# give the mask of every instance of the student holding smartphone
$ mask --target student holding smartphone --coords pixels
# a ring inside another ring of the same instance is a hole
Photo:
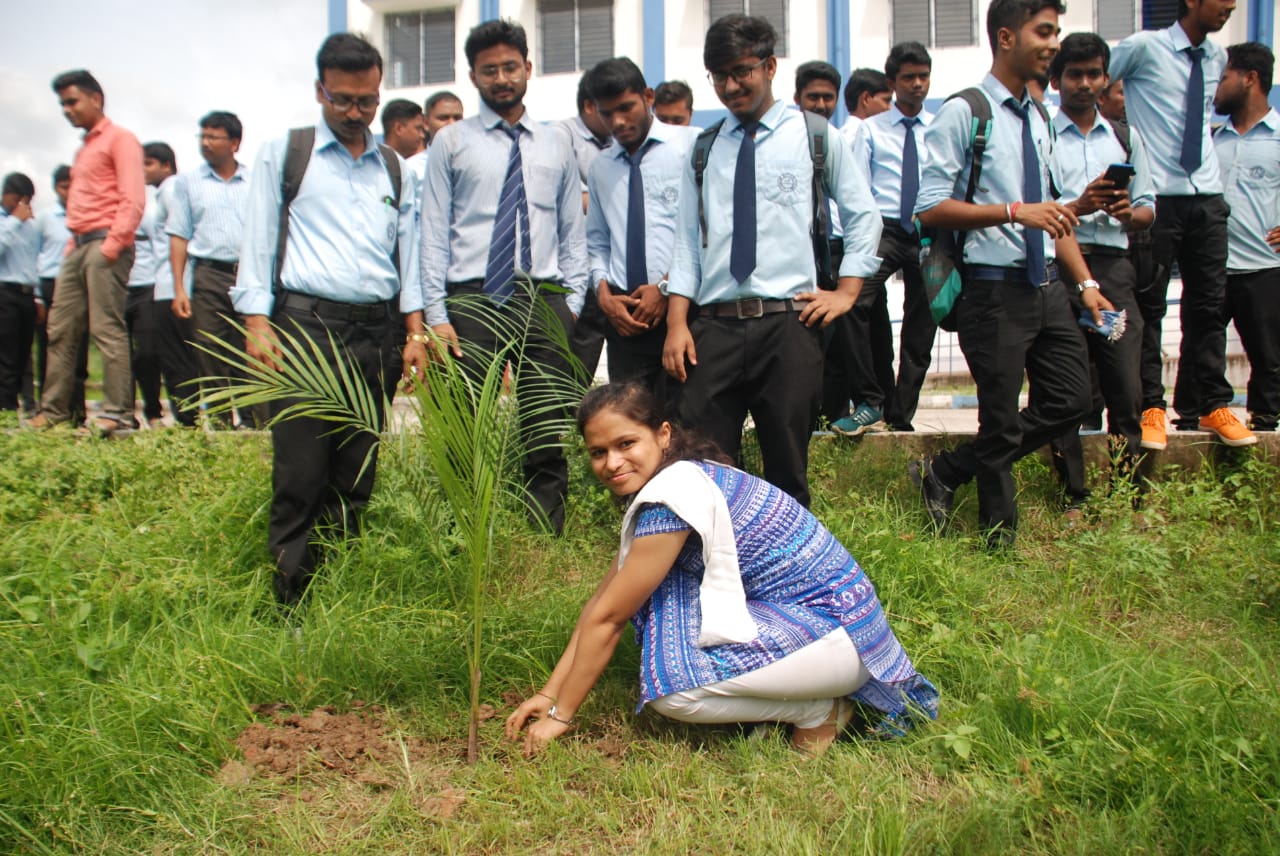
[[[1102,396],[1108,411],[1108,431],[1122,444],[1126,469],[1131,471],[1142,444],[1140,363],[1143,326],[1135,294],[1137,276],[1129,257],[1128,232],[1148,228],[1154,220],[1154,189],[1145,148],[1139,135],[1130,129],[1127,147],[1122,139],[1123,131],[1103,116],[1096,105],[1101,92],[1108,84],[1109,47],[1094,33],[1076,33],[1064,38],[1050,66],[1050,83],[1061,95],[1061,109],[1055,120],[1058,142],[1054,152],[1063,201],[1080,220],[1075,233],[1089,268],[1116,310],[1127,310],[1128,330],[1115,342],[1092,331],[1086,337]],[[1067,494],[1069,524],[1080,522],[1079,506],[1089,494],[1084,485],[1083,457],[1077,426],[1054,442],[1055,459]],[[1080,315],[1079,297],[1073,293],[1076,315]]]

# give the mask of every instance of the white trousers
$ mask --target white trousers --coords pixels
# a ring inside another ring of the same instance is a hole
[[[681,721],[702,724],[716,724],[740,722],[782,722],[809,729],[822,724],[832,712],[833,699],[851,694],[871,678],[845,629],[838,628],[822,638],[771,664],[735,678],[657,698],[649,704],[662,715]]]

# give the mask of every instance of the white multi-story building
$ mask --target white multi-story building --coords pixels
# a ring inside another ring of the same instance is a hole
[[[478,107],[463,48],[468,31],[479,22],[501,16],[519,20],[528,32],[534,75],[525,101],[534,115],[545,120],[574,114],[578,76],[598,60],[625,55],[636,61],[652,85],[669,78],[684,79],[693,88],[698,111],[721,112],[701,62],[704,33],[715,18],[740,11],[770,18],[781,37],[775,95],[786,97],[795,66],[810,59],[826,59],[846,74],[853,67],[880,68],[892,43],[914,39],[929,47],[934,59],[934,96],[941,97],[978,81],[991,62],[984,21],[989,0],[577,0],[329,0],[329,29],[365,32],[385,54],[387,96],[421,101],[434,91],[449,89],[459,95],[470,112]],[[1113,42],[1141,28],[1165,27],[1176,17],[1178,0],[1071,0],[1061,21],[1064,33],[1093,30]],[[1224,45],[1249,40],[1275,44],[1275,0],[1242,0],[1225,30],[1213,38]]]

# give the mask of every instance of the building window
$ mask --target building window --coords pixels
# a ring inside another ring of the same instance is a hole
[[[774,54],[783,57],[788,56],[788,46],[789,36],[787,24],[787,3],[783,0],[708,0],[708,22],[712,23],[722,17],[733,14],[743,14],[763,17],[771,23],[778,35],[778,41]]]
[[[603,60],[614,56],[613,41],[613,17],[612,0],[541,0],[538,4],[538,35],[541,53],[540,72],[545,73],[574,72],[588,69]]]
[[[456,9],[449,9],[390,14],[385,16],[387,53],[389,58],[388,88],[411,87],[434,83],[447,83],[455,81]]]
[[[1135,32],[1137,0],[1095,0],[1095,31],[1105,40],[1112,41],[1122,39]]]
[[[917,41],[931,48],[964,47],[977,45],[975,0],[892,0],[892,28],[891,41],[895,44],[907,41]]]
[[[1142,29],[1164,29],[1172,25],[1178,18],[1178,0],[1142,0]]]

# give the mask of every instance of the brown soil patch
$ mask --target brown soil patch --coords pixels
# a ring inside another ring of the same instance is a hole
[[[238,768],[248,765],[254,774],[294,777],[313,771],[328,770],[359,778],[370,769],[404,767],[424,758],[428,753],[424,742],[413,736],[389,735],[381,707],[356,703],[350,713],[339,713],[332,707],[317,708],[306,714],[290,713],[281,705],[256,705],[253,712],[266,718],[247,727],[235,740],[245,765],[229,760],[222,770],[223,781],[230,784],[243,779],[245,771]]]

